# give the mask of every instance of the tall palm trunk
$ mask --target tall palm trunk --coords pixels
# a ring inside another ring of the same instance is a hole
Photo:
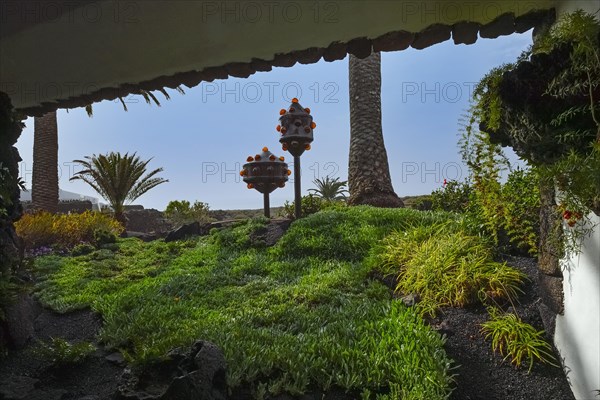
[[[56,112],[51,112],[39,117],[34,118],[34,137],[33,160],[32,193],[32,202],[34,209],[43,210],[54,213],[58,211],[59,186],[58,179],[58,133]]]
[[[348,203],[354,205],[365,204],[380,207],[402,207],[403,204],[394,191],[391,181],[387,156],[383,138],[381,112],[381,54],[377,52],[364,59],[350,55],[349,65],[351,137],[350,141],[349,172],[348,180],[350,195]]]

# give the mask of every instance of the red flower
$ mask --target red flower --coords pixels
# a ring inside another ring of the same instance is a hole
[[[443,186],[446,186],[447,184],[447,179],[444,179],[443,182]]]

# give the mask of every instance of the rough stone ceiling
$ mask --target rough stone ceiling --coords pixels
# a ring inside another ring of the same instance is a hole
[[[457,44],[472,44],[479,38],[490,38],[524,32],[540,24],[554,19],[553,0],[439,1],[345,0],[320,3],[297,1],[249,2],[202,2],[194,0],[154,1],[104,0],[56,1],[52,2],[3,0],[0,16],[4,21],[0,29],[0,90],[8,93],[17,109],[28,115],[39,115],[58,108],[73,108],[104,100],[111,100],[144,90],[152,91],[184,85],[192,88],[201,82],[233,76],[245,78],[259,71],[269,71],[273,67],[289,67],[297,63],[306,64],[343,59],[348,53],[365,58],[372,51],[400,51],[408,48],[423,49],[451,38]]]

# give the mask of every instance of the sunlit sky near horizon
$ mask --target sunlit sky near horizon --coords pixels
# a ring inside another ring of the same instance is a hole
[[[148,168],[164,167],[162,176],[170,181],[155,188],[134,202],[149,208],[164,209],[170,200],[198,200],[209,203],[211,209],[242,209],[262,207],[262,196],[254,190],[248,190],[238,174],[247,156],[256,154],[264,146],[291,162],[291,157],[281,150],[276,129],[280,109],[288,107],[290,99],[297,96],[304,107],[310,107],[317,126],[312,149],[302,156],[302,192],[314,186],[311,181],[328,175],[346,180],[350,134],[348,86],[348,58],[340,61],[280,68],[255,74],[246,79],[231,78],[202,84],[192,89],[184,88],[185,96],[170,90],[171,100],[166,102],[159,93],[161,107],[147,105],[141,98],[132,96],[126,99],[129,112],[125,112],[119,102],[105,101],[94,105],[94,116],[90,119],[82,108],[58,112],[60,183],[61,189],[99,198],[91,188],[81,181],[69,182],[75,168],[72,160],[111,151],[136,152],[143,159],[154,157]],[[470,94],[476,82],[492,68],[513,60],[531,44],[531,31],[491,40],[480,39],[473,46],[456,45],[448,41],[420,51],[412,49],[382,54],[382,107],[383,131],[394,189],[399,196],[426,194],[441,186],[444,179],[465,179],[467,172],[458,153],[459,120],[469,107]],[[23,159],[20,171],[29,188],[31,179],[33,140],[33,118],[29,118],[17,146]],[[293,199],[293,186],[291,182],[270,195],[272,207]]]

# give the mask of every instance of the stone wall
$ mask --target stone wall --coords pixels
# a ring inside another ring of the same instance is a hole
[[[9,176],[4,176],[0,183],[0,280],[7,281],[18,271],[23,257],[23,247],[22,242],[16,234],[13,224],[22,214],[22,208],[19,201],[20,191],[18,184],[18,163],[21,159],[14,145],[20,135],[23,125],[13,112],[10,100],[5,93],[0,92],[0,162],[3,168],[7,169]],[[0,320],[0,348],[13,341],[14,326]],[[28,325],[26,318],[19,313],[19,326]],[[0,303],[0,307],[8,314],[9,305]]]
[[[67,201],[60,201],[58,204],[58,213],[82,213],[89,210],[93,210],[93,205],[91,201],[87,200],[71,200]],[[32,202],[26,201],[28,202],[21,202],[24,212],[28,213],[34,211]]]
[[[540,187],[541,202],[540,213],[540,235],[538,269],[538,280],[542,302],[539,306],[541,315],[544,323],[547,334],[551,339],[554,333],[556,316],[563,313],[564,309],[563,282],[563,274],[560,265],[560,260],[563,256],[562,245],[562,233],[561,216],[557,210],[555,200],[555,189],[549,184],[545,184]]]
[[[168,232],[173,228],[173,224],[168,221],[164,216],[163,213],[155,209],[141,209],[138,208],[134,209],[130,209],[125,212],[128,221],[127,222],[126,230],[128,231],[146,233],[155,233],[160,234]]]
[[[13,112],[10,100],[5,93],[0,92],[0,162],[4,168],[7,168],[11,179],[0,181],[0,192],[3,196],[0,200],[0,273],[7,274],[17,268],[22,258],[22,246],[12,224],[22,215],[22,208],[19,201],[20,193],[17,181],[19,175],[18,164],[21,159],[15,145],[20,135],[23,125]]]

